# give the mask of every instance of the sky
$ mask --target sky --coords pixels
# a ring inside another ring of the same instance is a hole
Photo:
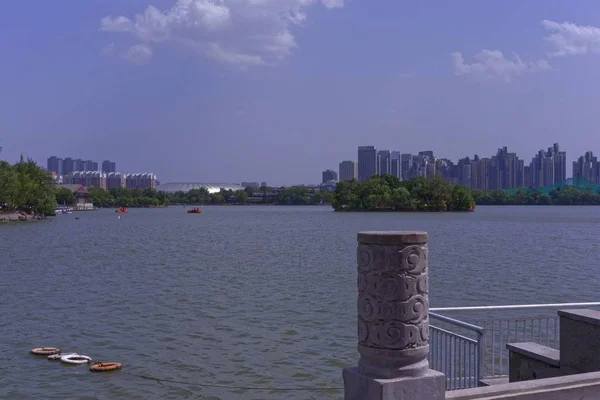
[[[456,160],[469,155],[491,156],[503,145],[529,163],[534,154],[558,141],[567,154],[568,164],[588,150],[600,152],[600,111],[600,2],[593,0],[484,1],[310,0],[61,0],[59,8],[53,1],[4,1],[0,22],[0,158],[13,162],[22,154],[44,165],[49,156],[115,161],[120,172],[155,172],[161,182],[220,182],[265,181],[276,184],[319,183],[323,169],[337,169],[341,160],[357,160],[357,146],[366,145],[408,153],[432,149],[436,156]]]

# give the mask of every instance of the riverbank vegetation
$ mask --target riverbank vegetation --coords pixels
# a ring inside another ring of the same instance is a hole
[[[374,177],[362,183],[355,181],[338,182],[332,202],[333,208],[337,211],[446,211],[472,211],[475,207],[475,203],[469,189],[463,186],[457,185],[452,186],[444,179],[438,176],[428,179],[421,177],[404,181],[390,175]]]
[[[300,187],[280,188],[279,189],[264,187],[255,190],[250,188],[243,190],[222,190],[211,194],[206,188],[193,189],[188,192],[165,193],[154,190],[120,189],[112,189],[107,191],[100,188],[89,187],[88,190],[91,196],[91,200],[94,205],[101,208],[112,207],[162,207],[170,205],[235,205],[258,204],[291,205],[306,205],[329,204],[332,196],[332,192],[312,192],[307,188]],[[60,199],[65,199],[69,196],[65,193],[60,195]],[[58,204],[63,204],[60,200]]]
[[[105,190],[101,188],[91,187],[87,189],[90,194],[92,203],[97,207],[103,208],[110,207],[165,207],[170,204],[170,200],[168,194],[164,192],[160,192],[150,189],[145,190],[120,188],[116,189]]]
[[[494,191],[472,190],[473,197],[477,205],[600,205],[600,194],[589,190],[581,190],[575,187],[563,187],[551,191],[547,194],[533,189],[526,189],[518,190],[512,193],[504,191]]]
[[[23,213],[50,216],[55,214],[56,202],[55,194],[56,190],[56,186],[51,176],[45,171],[36,165],[36,163],[30,159],[25,160],[22,156],[20,161],[12,165],[4,161],[0,161],[0,210],[5,213]]]

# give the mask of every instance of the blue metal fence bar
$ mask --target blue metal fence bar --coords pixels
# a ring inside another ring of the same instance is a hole
[[[431,368],[443,372],[446,376],[446,388],[450,390],[477,386],[483,377],[482,362],[483,351],[480,351],[485,329],[479,326],[449,317],[430,312],[430,317],[450,326],[461,328],[473,337],[436,326],[431,326],[430,351],[429,355]]]

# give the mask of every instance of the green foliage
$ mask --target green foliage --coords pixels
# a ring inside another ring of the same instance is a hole
[[[12,166],[5,162],[0,162],[0,204],[5,204],[7,211],[20,211],[48,215],[54,215],[56,204],[55,191],[56,193],[56,186],[51,176],[45,171],[36,165],[36,163],[29,158],[26,162],[22,155],[20,161]]]
[[[158,207],[167,206],[170,201],[169,196],[163,192],[158,192],[152,189],[148,189],[143,191],[136,189],[131,190],[123,188],[113,189],[107,191],[101,188],[93,187],[88,188],[93,204],[97,207]]]
[[[558,186],[547,194],[542,190],[531,190],[521,189],[509,192],[505,191],[490,191],[476,190],[472,191],[473,197],[477,205],[600,205],[600,194],[592,190],[583,190],[576,187],[565,186],[561,187]]]
[[[335,210],[348,210],[352,211],[363,210],[427,211],[468,211],[474,209],[475,204],[469,190],[462,186],[452,186],[445,180],[438,175],[428,179],[421,177],[406,181],[402,181],[391,175],[374,177],[362,183],[354,181],[338,182],[331,204]]]
[[[63,205],[70,206],[74,204],[76,200],[75,196],[71,190],[66,188],[58,188],[56,192],[56,201],[59,205]]]

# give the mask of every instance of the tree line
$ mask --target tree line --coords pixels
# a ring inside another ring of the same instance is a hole
[[[481,205],[600,205],[600,194],[592,190],[582,190],[575,187],[560,187],[551,191],[547,194],[543,192],[533,189],[522,189],[511,193],[504,191],[496,191],[474,190],[472,192],[476,204]]]
[[[475,202],[469,189],[459,185],[450,185],[448,181],[436,175],[429,179],[422,177],[402,181],[391,175],[373,177],[360,184],[357,180],[338,182],[332,202],[333,208],[337,211],[374,211],[378,210],[409,211],[472,211],[475,207]]]

